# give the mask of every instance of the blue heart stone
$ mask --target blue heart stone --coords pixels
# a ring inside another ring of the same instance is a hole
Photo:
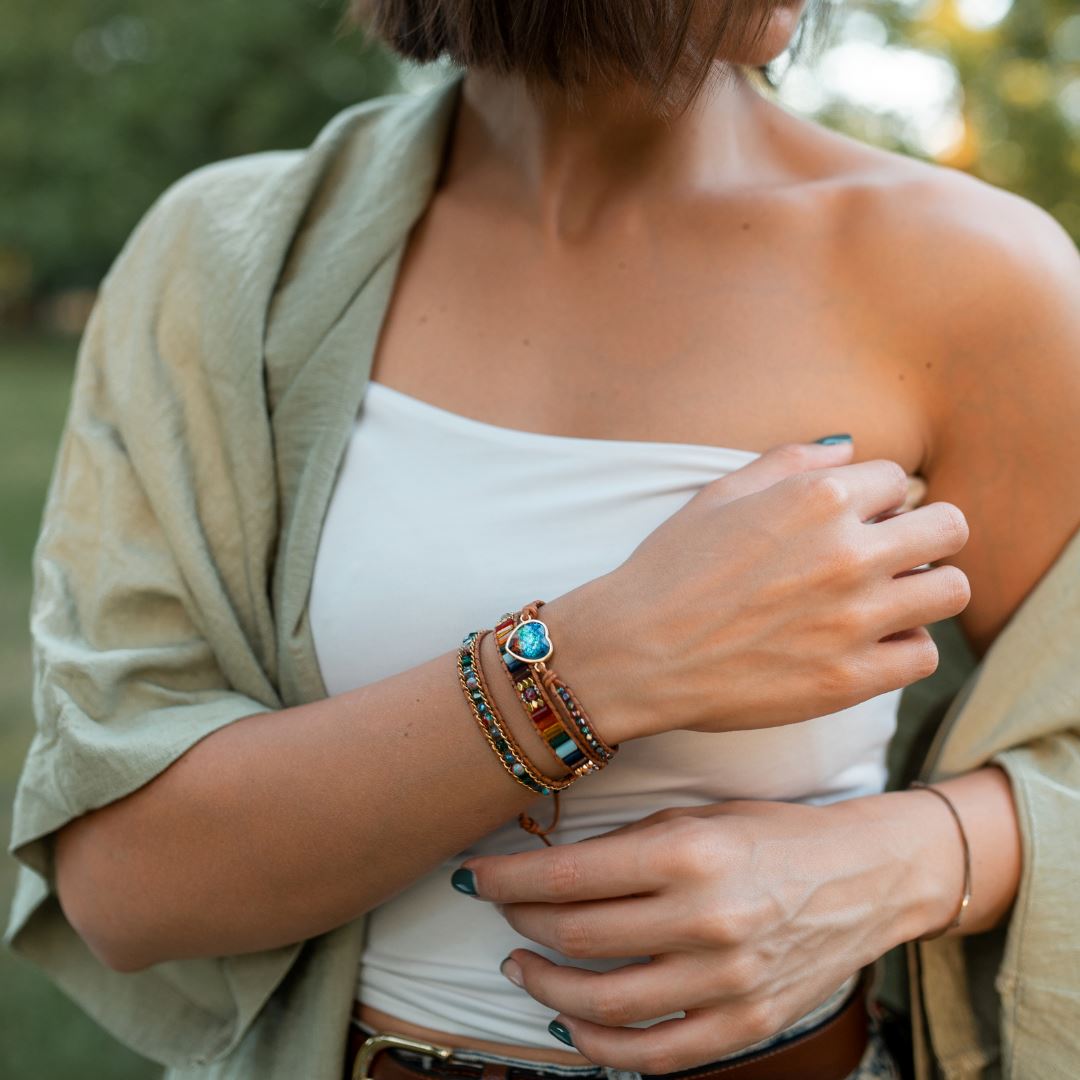
[[[532,663],[547,659],[554,651],[544,623],[539,620],[528,620],[515,628],[506,644],[507,651],[521,660]]]

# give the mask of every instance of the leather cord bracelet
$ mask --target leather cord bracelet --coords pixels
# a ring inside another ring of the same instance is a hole
[[[519,783],[535,793],[547,796],[562,790],[578,778],[574,775],[560,779],[546,775],[535,768],[506,725],[491,695],[484,676],[480,654],[480,647],[484,638],[491,630],[473,631],[465,637],[459,649],[457,667],[459,681],[477,724],[505,770]]]
[[[546,626],[539,618],[539,610],[544,604],[543,599],[526,604],[518,613],[506,613],[495,627],[495,634],[501,659],[517,691],[522,674],[528,673],[536,693],[552,715],[546,731],[541,732],[558,758],[571,754],[576,762],[582,757],[591,763],[591,769],[603,768],[614,756],[619,746],[607,744],[593,726],[580,703],[569,688],[546,663],[554,651]],[[531,704],[522,693],[522,703],[530,712]],[[587,765],[582,771],[591,771]]]
[[[956,823],[960,833],[963,849],[963,867],[964,871],[963,894],[958,910],[952,921],[939,931],[920,937],[917,941],[929,941],[937,939],[949,931],[959,927],[964,914],[970,904],[972,893],[971,853],[967,834],[958,811],[950,798],[938,788],[920,781],[914,781],[909,785],[909,789],[925,790],[935,795],[945,803]]]
[[[510,683],[536,730],[558,762],[581,776],[600,767],[604,762],[592,751],[575,725],[568,726],[552,700],[541,678],[542,664],[528,659],[513,650],[511,643],[520,627],[527,622],[532,635],[546,645],[545,654],[550,657],[552,649],[545,625],[534,617],[524,617],[521,612],[504,614],[494,627],[495,640],[502,664]]]
[[[577,698],[545,663],[554,650],[545,624],[536,617],[543,601],[537,600],[518,611],[504,614],[493,630],[474,630],[464,638],[457,657],[458,680],[481,732],[509,775],[534,793],[553,797],[555,811],[551,823],[544,828],[526,813],[518,814],[519,826],[551,846],[546,834],[555,828],[560,814],[559,793],[581,777],[604,767],[617,751],[599,736]],[[555,760],[570,770],[568,775],[553,778],[530,761],[501,716],[485,679],[481,654],[482,641],[491,632],[500,660],[526,716]]]

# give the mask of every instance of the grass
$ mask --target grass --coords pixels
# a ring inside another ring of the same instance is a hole
[[[69,398],[75,343],[68,340],[0,338],[0,598],[0,787],[0,821],[7,848],[15,784],[34,729],[30,703],[30,653],[28,623],[31,554]],[[76,1076],[86,1080],[142,1080],[161,1076],[161,1067],[127,1050],[91,1021],[37,969],[5,949],[0,949],[0,1076],[8,1080],[49,1080]],[[0,859],[0,897],[5,925],[18,864],[8,855]]]

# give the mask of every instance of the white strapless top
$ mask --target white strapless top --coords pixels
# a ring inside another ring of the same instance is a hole
[[[499,615],[537,598],[551,599],[620,565],[646,536],[685,504],[704,484],[757,458],[756,452],[718,446],[555,436],[490,425],[443,409],[371,381],[360,409],[325,518],[314,570],[310,614],[317,659],[331,696],[409,669],[455,647],[469,630],[492,626]],[[885,749],[895,729],[899,689],[836,713],[788,727],[721,734],[678,731],[624,743],[612,765],[562,793],[560,825],[548,836],[554,844],[576,842],[666,807],[747,798],[821,803],[879,792],[885,784]],[[560,962],[566,958],[516,934],[494,909],[452,889],[449,875],[466,856],[533,849],[540,843],[511,820],[371,912],[356,994],[364,1003],[424,1027],[505,1043],[552,1049],[547,1025],[553,1013],[500,975],[498,964],[513,947],[527,947]],[[527,811],[548,821],[551,801],[539,796]],[[606,971],[637,958],[573,963]],[[476,733],[478,759],[491,750]]]

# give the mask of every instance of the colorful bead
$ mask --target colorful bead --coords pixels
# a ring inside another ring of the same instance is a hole
[[[485,737],[510,775],[529,790],[546,795],[563,789],[576,779],[576,775],[556,780],[533,770],[510,731],[504,727],[488,696],[479,659],[479,647],[486,631],[467,634],[458,655],[458,668],[459,682]],[[476,682],[476,690],[469,687],[469,681]]]
[[[496,643],[504,666],[527,714],[555,757],[578,775],[583,775],[605,765],[614,752],[588,730],[585,716],[569,696],[560,693],[569,723],[564,722],[545,693],[543,683],[535,674],[543,671],[549,679],[553,675],[542,661],[553,653],[553,646],[545,623],[530,615],[543,601],[537,601],[518,612],[504,614],[494,628]],[[565,685],[555,681],[556,690]]]

